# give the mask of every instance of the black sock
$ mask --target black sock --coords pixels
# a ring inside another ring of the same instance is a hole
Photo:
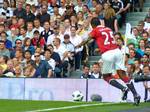
[[[121,91],[125,91],[123,90],[127,87],[125,87],[121,84],[115,80],[111,80],[109,83],[113,86],[121,90]]]
[[[137,93],[133,84],[133,82],[129,82],[131,83],[126,84],[127,86],[131,91],[134,97],[137,96]]]

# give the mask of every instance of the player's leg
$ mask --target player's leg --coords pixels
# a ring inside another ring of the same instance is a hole
[[[117,73],[121,79],[125,82],[127,86],[130,90],[132,93],[134,97],[135,104],[138,105],[140,102],[140,97],[137,92],[133,84],[133,83],[129,77],[127,76],[125,71],[121,70],[117,70]]]
[[[123,92],[126,90],[126,87],[125,87],[112,77],[112,73],[115,71],[114,64],[114,51],[112,50],[110,51],[105,52],[107,53],[102,54],[102,64],[103,62],[102,67],[102,72],[104,80],[106,81],[111,85],[119,89]]]
[[[123,92],[126,91],[127,88],[121,84],[115,79],[113,77],[111,73],[109,74],[103,74],[103,79],[111,85],[119,89]]]
[[[140,98],[136,91],[135,87],[134,87],[133,83],[130,78],[126,75],[124,63],[123,56],[120,50],[118,49],[117,53],[116,51],[115,53],[115,57],[116,55],[115,60],[115,68],[117,72],[117,73],[121,79],[125,82],[127,86],[131,91],[132,92],[134,97],[135,103],[137,106],[139,104]]]
[[[140,97],[137,92],[133,84],[133,83],[128,76],[127,76],[125,71],[119,70],[117,72],[121,79],[125,82],[127,86],[130,90],[132,93],[134,97],[134,103],[135,105],[139,105],[140,101]]]

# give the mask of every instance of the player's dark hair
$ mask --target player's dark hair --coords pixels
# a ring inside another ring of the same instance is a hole
[[[91,24],[91,25],[93,28],[98,26],[99,24],[100,26],[100,22],[99,18],[95,17],[93,19],[92,17]]]

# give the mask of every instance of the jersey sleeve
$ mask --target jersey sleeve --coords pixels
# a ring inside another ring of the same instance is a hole
[[[95,38],[96,36],[96,30],[94,29],[90,32],[89,36],[92,38]]]

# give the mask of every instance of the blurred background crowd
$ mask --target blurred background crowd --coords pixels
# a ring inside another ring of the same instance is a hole
[[[89,56],[93,56],[98,55],[100,59],[100,52],[97,48],[95,41],[92,41],[88,44],[84,46],[79,46],[81,42],[86,40],[88,36],[92,29],[90,25],[90,20],[94,17],[98,17],[102,25],[110,28],[113,30],[115,39],[117,44],[122,51],[125,57],[125,63],[127,70],[128,75],[132,78],[138,75],[146,74],[150,74],[150,8],[145,17],[145,20],[141,20],[136,26],[132,26],[130,33],[126,36],[118,30],[124,26],[125,26],[127,13],[134,12],[142,12],[143,8],[144,0],[2,0],[1,4],[0,13],[0,77],[28,77],[55,78],[62,78],[66,77],[70,78],[71,71],[82,71],[79,78],[102,78],[101,71],[101,66],[103,62],[100,60],[96,62],[91,65],[88,64],[88,60]],[[117,78],[117,74],[113,76]]]

